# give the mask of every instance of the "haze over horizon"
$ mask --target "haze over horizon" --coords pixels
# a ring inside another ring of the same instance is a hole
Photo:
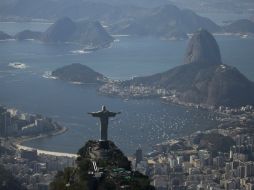
[[[254,12],[254,0],[52,0],[0,0],[0,177],[0,190],[118,190],[122,189],[151,190],[229,190],[233,189],[246,190],[254,189]]]
[[[75,0],[71,1],[61,0],[38,0],[34,1],[28,0],[2,0],[0,3],[0,17],[11,16],[16,16],[27,17],[31,16],[37,18],[47,18],[51,15],[45,15],[50,12],[55,19],[58,15],[64,16],[62,11],[67,10],[66,14],[69,14],[78,19],[78,15],[82,16],[81,9],[85,8],[85,4],[90,3],[89,7],[93,4],[101,3],[102,4],[95,12],[102,10],[102,12],[106,10],[110,12],[116,7],[124,12],[129,10],[136,15],[138,9],[143,8],[141,9],[153,8],[167,4],[173,4],[183,9],[188,9],[192,10],[201,15],[208,17],[217,23],[221,24],[226,21],[226,22],[230,22],[237,19],[248,19],[253,17],[254,13],[254,2],[251,0],[242,0],[240,4],[239,1],[235,0],[191,0],[141,0],[137,1],[131,0],[127,1],[115,0],[92,0]],[[51,12],[50,9],[55,10],[55,12]],[[122,16],[122,13],[118,12],[118,14]],[[132,16],[128,14],[124,16]],[[40,11],[46,12],[44,14]],[[123,9],[125,6],[125,10]],[[28,10],[30,9],[34,11]]]

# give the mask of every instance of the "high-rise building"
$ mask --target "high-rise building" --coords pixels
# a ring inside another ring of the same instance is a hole
[[[143,155],[141,147],[139,145],[138,149],[137,149],[135,154],[136,158],[136,167],[138,163],[139,164],[143,159]]]

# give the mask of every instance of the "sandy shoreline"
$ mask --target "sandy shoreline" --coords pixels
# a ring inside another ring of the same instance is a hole
[[[68,153],[60,152],[59,152],[43,150],[27,146],[22,145],[22,143],[33,140],[37,139],[46,138],[52,136],[54,136],[62,134],[69,130],[65,127],[60,127],[59,125],[57,126],[61,128],[59,129],[61,130],[53,131],[52,133],[48,134],[41,134],[36,136],[30,137],[22,137],[18,139],[14,140],[14,142],[12,144],[19,150],[23,149],[24,150],[37,150],[38,155],[43,154],[55,156],[66,157],[70,157],[75,158],[79,155],[75,154]]]

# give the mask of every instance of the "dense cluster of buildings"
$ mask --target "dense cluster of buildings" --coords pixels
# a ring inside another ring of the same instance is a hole
[[[100,92],[105,94],[114,96],[116,95],[125,98],[131,97],[136,98],[153,97],[157,97],[169,95],[172,95],[172,92],[170,92],[165,89],[161,88],[151,87],[142,85],[131,85],[126,87],[118,84],[119,83],[113,82],[109,83],[107,83],[100,87]]]
[[[33,115],[25,113],[20,113],[18,110],[14,109],[8,109],[2,106],[0,106],[0,137],[17,136],[33,135],[41,133],[44,133],[55,130],[55,126],[56,127],[50,118],[43,117],[40,115]]]
[[[121,84],[116,81],[112,81],[101,86],[99,90],[101,93],[113,96],[118,96],[124,98],[146,98],[157,97],[161,98],[162,101],[166,103],[173,103],[190,107],[200,108],[204,108],[208,109],[215,110],[215,107],[204,104],[197,104],[189,102],[184,102],[179,100],[179,95],[177,91],[173,90],[168,90],[164,88],[157,88],[153,86],[137,85],[129,85],[131,86],[126,85],[126,86]],[[216,111],[220,113],[229,114],[233,114],[238,115],[244,113],[253,113],[254,116],[254,107],[250,105],[246,105],[248,106],[243,106],[239,108],[232,108],[224,106],[220,106]]]
[[[22,149],[17,151],[12,154],[3,154],[0,158],[0,164],[4,166],[8,171],[10,171],[13,176],[20,181],[20,182],[26,189],[31,190],[48,190],[50,185],[58,171],[63,171],[67,167],[72,167],[75,165],[75,161],[76,157],[64,156],[56,156],[52,155],[40,154],[35,149],[27,150]]]
[[[252,106],[246,106],[238,109],[232,109],[225,107],[219,107],[216,111],[226,117],[222,118],[231,122],[226,125],[220,126],[216,129],[201,132],[197,132],[189,136],[173,139],[155,146],[153,151],[144,156],[140,147],[136,151],[135,158],[131,158],[132,164],[132,168],[150,177],[152,184],[159,190],[219,190],[223,189],[228,190],[234,189],[245,190],[254,190],[254,133],[253,127],[254,109]],[[17,149],[10,139],[11,136],[28,136],[48,132],[53,130],[57,127],[51,119],[36,115],[32,115],[21,113],[14,109],[7,109],[0,106],[0,133],[1,147],[12,149],[12,153],[5,153],[0,156],[0,165],[2,165],[8,170],[29,190],[48,190],[50,185],[58,171],[62,171],[67,167],[75,167],[76,156],[64,156],[44,154],[32,149]],[[155,93],[162,95],[168,93],[160,89],[153,89]],[[137,90],[146,91],[148,95],[152,89],[148,89],[144,87]],[[216,143],[210,141],[210,137],[222,142]],[[204,134],[209,138],[199,138]],[[136,86],[132,90],[136,92]],[[221,138],[217,138],[218,134]]]
[[[19,149],[16,143],[17,139],[21,140],[26,138],[33,137],[39,135],[57,131],[61,128],[58,124],[54,122],[49,118],[43,117],[40,115],[35,115],[24,113],[22,113],[15,109],[8,109],[0,105],[0,150],[0,165],[4,166],[4,168],[11,172],[12,175],[19,180],[26,189],[37,190],[45,190],[49,189],[49,185],[58,171],[60,171],[69,166],[73,166],[75,163],[75,157],[63,156],[56,155],[40,154],[37,150],[31,149]]]
[[[200,133],[196,133],[190,136],[178,139],[171,140],[161,144],[156,145],[153,152],[143,157],[140,149],[137,150],[136,157],[132,160],[133,166],[139,171],[149,176],[152,180],[153,185],[159,190],[166,190],[170,189],[175,190],[219,190],[224,189],[229,190],[233,189],[246,190],[254,190],[254,135],[249,133],[247,134],[242,133],[244,129],[238,130],[240,129],[231,130],[233,129],[222,130],[218,129],[218,130],[205,131],[206,134],[217,135],[217,134],[232,138],[233,145],[228,150],[223,152],[213,151],[209,148],[212,146],[211,142],[206,142],[208,146],[202,146],[203,141],[198,143],[194,141]],[[221,140],[223,145],[223,137]]]

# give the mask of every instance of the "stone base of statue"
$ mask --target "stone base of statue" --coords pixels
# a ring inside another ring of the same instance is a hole
[[[104,141],[106,140],[99,140],[99,147],[102,149],[109,149],[109,141],[108,140]]]
[[[92,159],[97,160],[101,159],[106,160],[110,158],[110,152],[113,151],[112,147],[110,147],[110,142],[108,141],[101,140],[97,141],[94,141],[94,142],[90,148],[89,154]]]
[[[89,155],[90,155],[92,159],[96,160],[101,159],[105,160],[109,159],[109,151],[110,153],[109,145],[109,141],[105,141],[101,140],[99,141],[98,141],[91,147]]]
[[[81,148],[78,153],[82,157],[84,157],[94,161],[99,162],[102,160],[110,163],[111,164],[113,163],[117,165],[117,167],[127,168],[130,167],[130,163],[128,160],[117,146],[111,141],[103,141],[93,140],[89,140],[84,147]]]

